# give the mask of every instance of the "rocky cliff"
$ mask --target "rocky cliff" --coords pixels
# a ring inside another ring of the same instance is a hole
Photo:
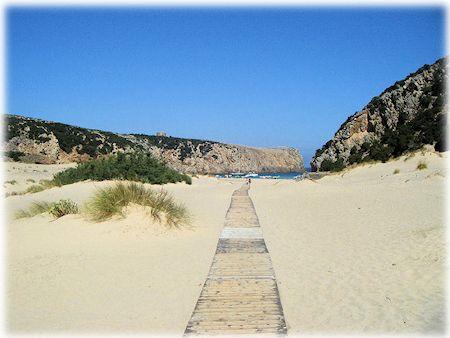
[[[446,59],[441,59],[432,65],[425,65],[402,80],[397,82],[378,96],[373,98],[362,110],[349,117],[340,127],[332,139],[317,151],[311,162],[311,170],[339,170],[348,165],[369,160],[379,160],[384,161],[391,157],[396,157],[408,151],[416,150],[427,144],[433,144],[437,150],[445,150],[446,105],[445,100],[445,84],[447,76]]]
[[[149,153],[162,160],[172,167],[182,172],[198,174],[207,174],[237,172],[295,172],[304,170],[302,158],[297,150],[292,148],[257,148],[225,144],[217,142],[161,136],[154,136],[135,134],[120,134],[77,127],[59,123],[46,121],[14,115],[6,115],[6,137],[3,143],[3,151],[10,157],[16,160],[40,163],[65,163],[85,160],[119,152],[144,152]]]

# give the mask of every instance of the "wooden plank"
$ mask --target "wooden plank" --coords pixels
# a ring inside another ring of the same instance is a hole
[[[266,253],[268,252],[265,243],[264,239],[244,239],[220,238],[217,247],[216,253]]]
[[[225,219],[225,225],[218,242],[216,252],[206,281],[185,331],[185,335],[196,334],[206,334],[210,335],[219,334],[247,334],[268,333],[280,335],[286,334],[286,325],[278,291],[276,280],[269,253],[266,246],[253,203],[248,195],[249,185],[246,184],[234,192]]]
[[[227,239],[263,239],[263,235],[262,231],[260,227],[224,227],[220,235],[220,238]]]

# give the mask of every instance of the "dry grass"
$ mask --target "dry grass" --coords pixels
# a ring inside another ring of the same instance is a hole
[[[178,227],[189,224],[190,220],[188,212],[184,206],[175,202],[172,196],[163,190],[156,192],[147,188],[142,183],[125,183],[119,182],[112,187],[101,189],[96,193],[86,205],[86,210],[91,220],[98,221],[102,221],[110,218],[115,215],[123,215],[123,209],[131,203],[143,206],[149,208],[149,214],[156,221],[165,223],[167,227]]]
[[[19,210],[15,215],[15,219],[23,218],[27,218],[35,216],[39,214],[49,213],[56,218],[59,218],[65,215],[70,214],[77,214],[79,211],[77,204],[71,200],[67,199],[68,200],[60,200],[57,202],[33,202],[30,208],[26,209]]]
[[[24,193],[34,193],[42,191],[46,189],[44,186],[40,185],[32,185],[26,189]]]
[[[28,187],[23,193],[20,193],[18,194],[34,193],[38,192],[57,186],[53,181],[49,180],[41,180],[40,179],[39,184],[35,184]]]
[[[16,219],[33,217],[33,216],[44,213],[49,211],[51,207],[51,203],[45,202],[33,202],[30,208],[26,209],[22,209],[16,212],[15,217]]]
[[[52,180],[44,179],[43,179],[39,181],[39,184],[45,188],[46,189],[51,188],[57,186]]]
[[[417,166],[417,170],[423,170],[428,168],[427,165],[428,164],[424,161],[420,161]]]

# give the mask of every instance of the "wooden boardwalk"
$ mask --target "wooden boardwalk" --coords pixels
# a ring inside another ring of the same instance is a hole
[[[214,335],[258,334],[281,335],[286,333],[286,325],[280,300],[275,276],[270,258],[252,201],[248,194],[249,185],[245,184],[233,193],[223,229],[219,239],[216,252],[208,275],[195,308],[185,330],[185,335],[195,335],[199,334]]]

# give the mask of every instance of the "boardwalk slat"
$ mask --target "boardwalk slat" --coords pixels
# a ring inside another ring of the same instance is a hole
[[[233,193],[229,209],[226,214],[224,227],[220,236],[209,274],[185,331],[185,335],[210,334],[208,335],[220,334],[224,335],[268,333],[280,335],[286,334],[286,325],[277,287],[276,280],[269,254],[266,246],[253,203],[248,194],[249,186],[246,184]]]

